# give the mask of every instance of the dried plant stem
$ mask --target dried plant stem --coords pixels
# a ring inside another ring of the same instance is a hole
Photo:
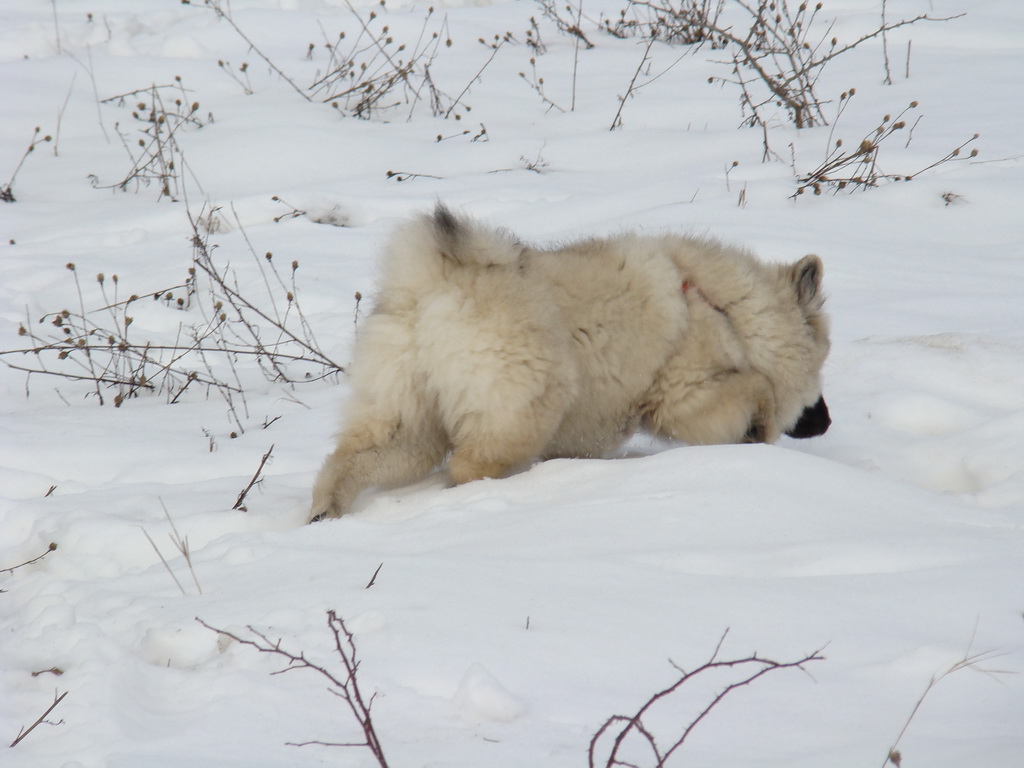
[[[197,589],[197,593],[201,595],[203,592],[191,559],[191,553],[187,538],[180,535],[162,499],[158,499],[167,520],[171,528],[170,539],[185,561]],[[155,542],[146,530],[142,528],[143,533],[167,571],[183,595],[188,594],[176,576]]]
[[[16,199],[13,194],[12,189],[17,175],[29,155],[34,152],[37,145],[42,142],[47,142],[51,141],[51,136],[47,135],[40,138],[41,128],[37,126],[34,130],[32,138],[28,147],[25,151],[7,183],[0,187],[0,201],[7,202],[15,202]]]
[[[186,591],[176,576],[153,539],[143,527],[142,531],[147,540],[158,556],[158,557],[173,580],[183,595],[187,595]]]
[[[43,553],[31,559],[17,565],[5,568],[0,568],[0,573],[12,573],[17,569],[28,566],[40,561],[49,554],[57,549],[58,544],[51,542]]]
[[[740,100],[748,125],[767,125],[770,117],[765,110],[780,105],[790,121],[797,129],[827,124],[822,107],[826,102],[815,92],[823,69],[832,60],[877,37],[882,37],[887,82],[891,82],[888,48],[888,32],[923,21],[950,21],[964,14],[941,17],[924,14],[897,21],[889,21],[884,1],[880,25],[849,43],[842,43],[832,35],[833,22],[818,25],[818,16],[824,4],[804,2],[790,4],[787,0],[732,0],[727,4],[722,0],[629,0],[615,23],[604,21],[603,29],[620,38],[632,33],[655,37],[667,43],[699,47],[707,45],[725,51],[732,76],[711,76],[709,82],[731,83],[740,87]]]
[[[492,47],[492,51],[489,57],[466,85],[442,116],[447,119],[458,105],[474,83],[481,79],[483,72],[492,62],[503,45],[507,42],[507,38],[505,38]]]
[[[270,59],[246,34],[231,17],[230,12],[223,10],[221,0],[205,0],[205,4],[214,12],[219,19],[223,19],[242,38],[252,51],[262,59],[269,68],[287,83],[306,101],[312,101],[309,95],[301,88]]]
[[[73,262],[67,265],[74,281],[78,305],[74,312],[67,309],[46,314],[37,322],[50,325],[49,333],[40,333],[30,318],[18,328],[27,345],[17,349],[0,350],[0,362],[15,370],[92,384],[90,393],[101,404],[108,402],[106,391],[114,388],[114,407],[147,391],[164,393],[168,403],[176,403],[190,390],[202,388],[223,398],[239,434],[249,416],[238,360],[253,359],[264,378],[289,384],[315,381],[344,371],[322,352],[312,326],[301,307],[296,277],[298,262],[292,260],[288,277],[278,270],[270,253],[258,257],[236,213],[235,220],[261,276],[267,297],[258,301],[241,290],[236,271],[216,260],[201,225],[216,212],[197,217],[187,209],[192,227],[192,263],[187,279],[173,288],[120,298],[118,275],[95,277],[102,299],[98,309],[88,310],[84,286]],[[191,323],[179,323],[176,337],[156,341],[139,339],[133,331],[135,310],[147,312],[137,305],[146,297],[165,305],[167,309],[198,313]],[[33,358],[28,364],[13,359],[17,356]],[[113,284],[112,296],[106,286]]]
[[[588,49],[594,48],[594,44],[588,39],[578,23],[582,17],[582,2],[575,8],[577,12],[574,19],[568,20],[564,19],[555,5],[555,0],[537,0],[543,11],[543,15],[553,22],[560,31],[573,36]],[[571,3],[565,7],[571,14],[574,9]]]
[[[829,137],[829,151],[824,161],[809,173],[797,174],[797,189],[791,197],[795,199],[809,190],[818,196],[828,188],[837,193],[842,190],[853,190],[874,187],[885,181],[910,181],[918,175],[939,165],[959,159],[977,157],[978,149],[972,149],[969,153],[963,154],[965,148],[980,137],[977,133],[938,160],[916,171],[908,173],[890,173],[883,171],[878,162],[881,146],[891,136],[907,127],[907,122],[903,119],[909,111],[917,108],[917,101],[912,103],[894,117],[887,114],[877,128],[867,134],[850,150],[846,150],[841,139],[833,141],[831,131]],[[841,95],[837,118],[841,115],[853,94],[852,90]]]
[[[902,761],[898,746],[928,695],[942,680],[958,671],[970,668],[974,668],[983,661],[993,658],[996,654],[988,652],[971,655],[969,651],[963,657],[945,669],[933,675],[913,707],[906,721],[890,747],[880,768],[885,768],[890,761],[898,767]]]
[[[632,77],[626,92],[623,96],[619,97],[619,106],[609,129],[611,131],[622,127],[622,122],[621,115],[625,104],[637,87],[637,80],[643,68],[650,59],[650,52],[657,38],[653,35],[651,35],[645,47],[643,56]]]
[[[570,106],[570,111],[575,111],[577,92],[577,84],[579,64],[579,56],[581,37],[577,34],[574,38],[574,52],[572,82]],[[575,25],[575,29],[579,30],[581,25],[583,9],[583,0],[579,0]]]

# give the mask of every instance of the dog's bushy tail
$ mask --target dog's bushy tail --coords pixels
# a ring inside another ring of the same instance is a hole
[[[523,245],[510,234],[502,230],[490,228],[470,219],[459,216],[439,202],[433,213],[423,217],[430,229],[438,253],[442,258],[460,266],[469,267],[508,267],[518,265],[524,250]]]
[[[380,297],[386,297],[393,309],[404,306],[415,306],[423,296],[433,295],[443,285],[461,284],[462,278],[475,279],[482,272],[506,272],[519,269],[525,248],[511,235],[456,214],[440,203],[432,213],[417,217],[396,230],[384,254],[380,279]]]

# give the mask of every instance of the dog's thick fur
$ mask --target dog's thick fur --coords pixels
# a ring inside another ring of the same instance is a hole
[[[630,234],[584,241],[549,250],[535,249],[440,206],[399,229],[386,252],[376,307],[360,329],[351,376],[352,393],[345,426],[315,483],[311,519],[344,515],[359,492],[371,486],[403,484],[421,478],[446,459],[454,483],[501,476],[531,460],[554,457],[601,457],[638,429],[695,444],[775,441],[784,431],[801,438],[823,433],[831,422],[822,396],[820,373],[829,348],[827,315],[823,312],[822,264],[814,255],[790,265],[764,265],[745,252],[708,239]]]

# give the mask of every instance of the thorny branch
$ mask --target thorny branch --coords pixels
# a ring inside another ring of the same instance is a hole
[[[329,681],[328,691],[343,702],[362,730],[364,740],[348,742],[329,742],[319,741],[293,742],[293,746],[319,745],[324,746],[363,747],[369,750],[380,768],[389,768],[370,713],[374,697],[366,698],[360,688],[358,677],[359,663],[353,635],[335,611],[329,610],[327,614],[327,624],[333,640],[334,651],[341,663],[341,672],[334,672],[325,665],[314,663],[302,651],[296,654],[281,647],[281,640],[272,640],[265,634],[248,625],[247,630],[255,639],[245,638],[225,630],[218,629],[197,618],[197,622],[208,629],[258,651],[281,657],[286,661],[286,667],[275,674],[302,669],[313,671]]]
[[[755,654],[741,659],[719,660],[718,656],[728,631],[725,632],[708,661],[689,672],[673,664],[682,675],[674,684],[654,694],[632,715],[612,715],[592,737],[588,753],[589,768],[622,766],[626,768],[636,768],[633,763],[626,762],[621,755],[627,743],[637,741],[649,748],[654,760],[654,768],[662,768],[673,754],[681,747],[694,729],[727,695],[737,689],[748,685],[770,672],[787,669],[801,669],[810,662],[822,660],[821,649],[792,662],[779,662],[763,658]],[[659,744],[657,736],[644,721],[656,705],[665,701],[687,684],[699,676],[715,670],[737,670],[740,674],[739,679],[726,685],[666,748]],[[606,736],[613,739],[605,760],[598,759],[599,747]]]

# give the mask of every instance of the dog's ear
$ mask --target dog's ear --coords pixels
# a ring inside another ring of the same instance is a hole
[[[820,258],[815,255],[807,255],[791,267],[791,278],[800,304],[805,307],[814,304],[820,304],[822,300],[821,291],[821,286],[823,274],[823,266]]]

